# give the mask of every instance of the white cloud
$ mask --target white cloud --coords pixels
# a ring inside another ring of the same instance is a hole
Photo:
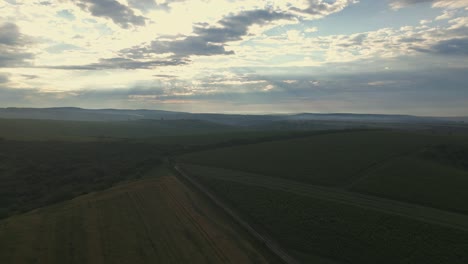
[[[453,18],[456,13],[455,11],[451,10],[444,10],[442,15],[437,16],[435,20],[447,20]]]
[[[432,20],[421,20],[420,23],[422,25],[426,25],[432,23]]]
[[[318,32],[318,27],[312,27],[307,29],[304,31],[307,33],[313,33]]]
[[[437,8],[445,8],[452,9],[463,8],[467,8],[468,6],[468,0],[392,0],[390,4],[391,8],[396,9],[400,9],[406,7],[410,5],[424,3],[431,3],[432,7]]]

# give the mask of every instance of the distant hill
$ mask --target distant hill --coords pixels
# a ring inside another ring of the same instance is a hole
[[[156,110],[130,110],[102,109],[96,110],[66,107],[61,108],[6,108],[0,109],[0,118],[19,119],[41,119],[56,120],[79,121],[125,121],[145,119],[161,119],[165,117],[169,119],[186,119],[187,115],[186,113],[171,112]]]
[[[228,114],[194,113],[154,110],[146,110],[142,109],[136,110],[106,109],[86,109],[70,107],[63,107],[61,108],[0,108],[0,118],[15,119],[42,119],[55,120],[78,121],[126,121],[146,119],[167,120],[200,120],[229,125],[248,126],[260,126],[274,122],[291,121],[326,121],[359,122],[396,123],[453,123],[468,122],[468,117],[423,117],[407,115],[358,114],[344,113],[333,113],[327,114],[307,113],[280,115],[250,115]]]
[[[145,138],[167,136],[181,136],[185,135],[190,136],[205,134],[233,132],[236,128],[221,124],[214,123],[201,120],[188,120],[184,119],[176,120],[156,120],[146,119],[126,121],[108,121],[104,122],[88,121],[52,120],[24,119],[0,119],[0,138],[23,140],[50,140],[54,139],[71,140],[110,139],[126,139]]]

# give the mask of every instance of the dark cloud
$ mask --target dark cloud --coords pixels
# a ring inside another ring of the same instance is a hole
[[[416,37],[404,37],[399,40],[400,41],[404,43],[416,43],[423,42],[427,39]]]
[[[165,78],[170,79],[178,77],[175,75],[158,74],[156,74],[152,76],[155,76],[153,77],[161,78]]]
[[[26,79],[31,80],[39,78],[41,76],[35,75],[25,74],[21,74],[22,77]]]
[[[42,68],[56,69],[69,70],[93,70],[116,69],[130,69],[128,70],[137,69],[150,69],[155,68],[161,66],[174,66],[187,64],[189,62],[187,60],[174,58],[170,59],[155,60],[141,61],[131,59],[121,58],[109,58],[107,59],[100,59],[98,63],[94,63],[85,65],[75,65],[53,66],[43,66]]]
[[[203,24],[195,24],[193,34],[195,35],[182,37],[178,36],[171,40],[157,40],[153,41],[147,46],[139,47],[123,50],[121,54],[134,58],[143,58],[151,54],[158,54],[171,53],[176,57],[188,57],[192,55],[208,56],[211,55],[228,55],[233,54],[233,51],[226,51],[226,42],[237,41],[248,34],[249,27],[253,25],[263,25],[277,20],[288,19],[293,19],[291,15],[270,10],[255,10],[253,11],[244,11],[236,15],[227,16],[218,22],[219,27],[214,27]]]
[[[11,46],[23,45],[25,41],[22,35],[19,30],[18,26],[16,24],[10,23],[6,23],[2,25],[0,25],[0,44]]]
[[[24,52],[19,52],[15,50],[3,50],[0,46],[0,68],[5,67],[5,68],[12,67],[16,67],[28,65],[28,60],[30,60],[34,57],[32,53]]]
[[[99,63],[95,64],[98,68],[110,68],[133,69],[149,69],[154,68],[160,66],[172,66],[183,65],[187,63],[187,61],[182,59],[166,59],[160,60],[138,61],[130,59],[120,58],[111,58],[109,59],[101,59]]]
[[[441,41],[434,45],[429,49],[429,52],[445,55],[467,56],[468,56],[468,38],[455,38],[457,39],[453,39]]]
[[[115,0],[73,0],[80,8],[91,13],[94,16],[107,18],[112,20],[116,24],[123,28],[128,28],[131,26],[141,26],[145,25],[146,18],[142,16],[136,15],[132,9],[122,4]]]
[[[0,67],[14,67],[26,65],[28,60],[33,59],[33,54],[27,51],[26,48],[30,42],[27,37],[20,33],[19,29],[16,24],[10,23],[0,24]]]
[[[165,41],[153,41],[149,47],[139,51],[149,54],[153,53],[156,54],[172,53],[178,57],[186,57],[192,55],[202,55],[200,56],[218,55],[222,54],[227,55],[234,53],[231,51],[226,51],[225,46],[217,43],[211,43],[204,40],[203,38],[195,36],[191,36],[181,40]]]
[[[344,38],[342,41],[342,42],[337,44],[337,46],[345,47],[362,46],[364,42],[368,36],[369,35],[365,33],[362,33],[354,35]]]

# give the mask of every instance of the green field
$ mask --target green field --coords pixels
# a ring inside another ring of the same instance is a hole
[[[468,184],[468,172],[466,164],[467,138],[389,131],[347,131],[340,133],[323,134],[302,138],[223,148],[186,154],[177,158],[189,175],[197,178],[266,233],[270,234],[306,264],[320,256],[350,263],[468,263],[468,217],[466,205]]]
[[[293,193],[298,195],[350,205],[352,205],[385,213],[389,213],[432,224],[435,224],[461,230],[468,231],[468,214],[458,213],[413,203],[405,202],[334,188],[323,187],[279,178],[243,172],[196,165],[183,164],[178,166],[184,170],[189,172],[193,176],[202,178],[205,180],[219,180],[227,182],[237,183]]]
[[[468,263],[468,232],[426,223],[395,215],[383,213],[354,206],[305,196],[283,191],[220,180],[205,179],[202,181],[241,212],[248,216],[251,221],[275,237],[289,250],[306,263],[317,255],[349,263]]]
[[[179,158],[183,162],[240,170],[317,184],[332,186],[345,186],[360,178],[365,171],[378,164],[397,157],[412,154],[429,145],[436,144],[437,142],[452,141],[452,138],[421,134],[387,131],[345,131],[326,134],[322,134],[305,138],[278,141],[205,151],[185,155]]]
[[[197,263],[277,263],[274,259],[259,245],[204,199],[189,189],[166,170],[152,172],[160,176],[149,175],[146,179],[119,185],[107,190],[78,197],[70,201],[43,208],[21,215],[13,216],[0,222],[0,263],[45,263],[49,264],[78,263]]]
[[[412,202],[447,210],[456,211],[468,214],[468,194],[467,190],[468,184],[468,171],[439,163],[415,157],[403,157],[381,165],[367,173],[363,178],[352,185],[351,190],[369,194],[387,197],[393,199]]]

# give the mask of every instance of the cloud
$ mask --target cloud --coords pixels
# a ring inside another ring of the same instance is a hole
[[[126,69],[130,70],[137,69],[150,69],[162,66],[174,66],[183,65],[188,63],[187,60],[174,58],[170,59],[152,60],[136,60],[116,57],[114,58],[100,59],[98,63],[94,63],[82,65],[73,65],[51,66],[38,66],[41,68],[57,69],[66,70],[95,70],[118,69]]]
[[[441,41],[431,47],[427,50],[422,51],[429,52],[443,55],[464,56],[468,56],[468,38],[457,38],[453,39]]]
[[[439,0],[394,0],[392,1],[391,1],[390,5],[393,9],[397,9],[405,7],[410,5],[424,3],[433,3]]]
[[[452,18],[455,14],[455,12],[451,10],[444,10],[442,15],[436,17],[435,21],[442,20],[447,20]]]
[[[306,29],[305,32],[308,33],[314,33],[319,31],[318,28],[319,27],[313,27]]]
[[[90,12],[94,16],[98,17],[102,17],[110,19],[116,24],[123,28],[128,28],[131,26],[144,26],[146,23],[146,18],[142,16],[136,15],[134,11],[129,7],[120,3],[115,0],[71,0],[83,10]]]
[[[129,49],[123,50],[123,53],[135,58],[140,58],[148,56],[150,54],[171,54],[175,57],[188,57],[192,55],[206,56],[213,55],[227,55],[234,54],[234,51],[226,51],[226,43],[234,41],[238,41],[248,34],[249,27],[256,25],[264,25],[271,22],[279,20],[289,20],[294,19],[292,15],[271,10],[253,10],[251,11],[243,11],[236,15],[230,15],[218,21],[217,26],[210,26],[206,24],[196,24],[193,29],[193,35],[187,36],[176,36],[172,39],[168,40],[154,40],[148,46],[140,47],[136,47]]]
[[[27,74],[21,74],[20,76],[28,80],[31,80],[40,78],[41,77],[37,75]]]
[[[27,65],[29,60],[33,59],[33,55],[32,53],[24,52],[18,52],[15,50],[2,49],[2,47],[0,47],[0,68],[5,67],[16,67],[23,66]]]
[[[0,67],[13,67],[22,66],[27,64],[29,60],[33,58],[33,54],[27,51],[27,45],[31,43],[26,36],[20,33],[20,31],[17,25],[12,23],[5,23],[0,25]]]
[[[18,27],[16,24],[10,23],[5,23],[2,25],[0,25],[0,45],[15,46],[24,45],[26,41],[20,32]]]
[[[0,85],[6,83],[10,82],[9,81],[9,74],[5,73],[0,73]]]
[[[152,76],[158,78],[163,78],[172,79],[177,77],[176,75],[162,74],[156,74]]]
[[[393,0],[391,1],[390,6],[394,9],[398,9],[406,7],[410,5],[424,3],[432,3],[432,7],[437,8],[459,8],[468,7],[468,0]]]
[[[303,9],[295,7],[291,7],[290,10],[311,16],[311,18],[319,18],[327,16],[334,13],[340,12],[348,6],[359,2],[356,0],[336,0],[332,1],[316,0],[308,0],[308,7]]]
[[[432,47],[442,41],[466,38],[468,34],[468,18],[461,17],[448,21],[446,25],[437,24],[412,26],[397,28],[384,28],[373,31],[344,35],[322,35],[308,36],[304,34],[292,38],[285,34],[273,37],[261,36],[249,41],[249,46],[237,51],[237,54],[247,57],[257,57],[256,65],[267,65],[280,56],[294,58],[289,60],[283,59],[274,66],[290,67],[317,66],[332,62],[345,64],[351,61],[360,61],[376,59],[393,58],[400,60],[404,57],[409,57],[416,61],[430,52],[435,53]],[[452,56],[446,60],[459,65],[461,59]],[[360,68],[367,67],[361,64]],[[261,58],[256,54],[262,54]],[[283,45],[287,41],[288,45]],[[375,63],[370,62],[373,66]]]
[[[468,7],[468,0],[436,0],[438,1],[434,1],[433,7],[438,8],[447,8],[452,9]]]

